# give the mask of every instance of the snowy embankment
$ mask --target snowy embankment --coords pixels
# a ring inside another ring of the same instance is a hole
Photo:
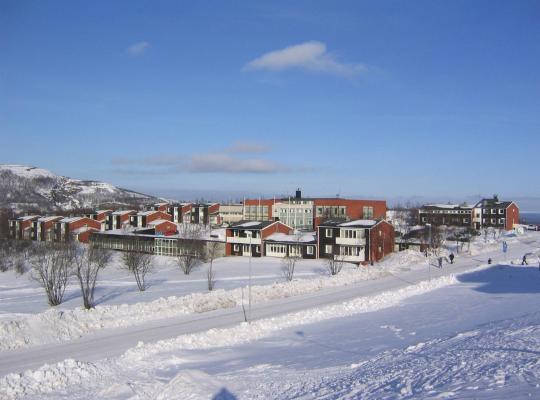
[[[133,368],[144,369],[145,364],[152,365],[155,361],[154,356],[169,351],[206,349],[240,344],[257,340],[290,327],[319,322],[336,318],[345,317],[360,313],[371,312],[396,305],[405,299],[457,283],[456,275],[449,275],[396,290],[384,292],[374,296],[362,297],[347,302],[261,320],[245,323],[231,328],[215,329],[200,333],[180,336],[176,338],[149,344],[141,343],[116,360],[106,360],[95,363],[86,363],[68,360],[52,365],[46,365],[35,371],[27,371],[21,374],[10,374],[0,379],[0,398],[15,399],[24,396],[34,396],[76,385],[94,385],[106,380],[115,380],[114,375]],[[160,393],[149,393],[151,398],[158,398]]]
[[[195,293],[180,297],[171,296],[153,301],[131,304],[98,306],[90,310],[79,309],[67,310],[52,309],[41,313],[28,316],[21,319],[0,322],[0,350],[7,350],[29,346],[69,340],[80,337],[85,334],[103,329],[131,326],[154,320],[241,306],[247,302],[247,288],[238,288],[230,290],[221,289],[206,293]],[[253,304],[310,293],[329,288],[348,285],[386,275],[387,270],[371,267],[345,271],[336,276],[329,276],[312,279],[303,279],[266,285],[251,286]]]

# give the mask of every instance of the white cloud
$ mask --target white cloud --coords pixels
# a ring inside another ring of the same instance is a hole
[[[271,148],[267,145],[262,143],[252,142],[243,142],[238,141],[233,143],[233,144],[225,149],[226,152],[235,153],[255,154],[256,153],[265,153],[269,152]]]
[[[184,166],[180,166],[180,169],[186,169],[190,172],[207,173],[272,173],[288,171],[289,168],[279,163],[265,159],[255,158],[246,159],[220,153],[208,153],[202,154],[192,155]]]
[[[278,50],[269,52],[249,62],[244,68],[246,70],[261,70],[280,71],[288,69],[300,69],[322,73],[328,73],[342,76],[351,77],[365,71],[365,65],[354,63],[355,64],[339,63],[332,54],[327,52],[326,46],[323,42],[311,41],[300,44],[291,46]]]
[[[133,44],[129,46],[126,50],[127,53],[132,56],[138,56],[144,54],[150,46],[149,42],[145,41],[141,41]]]

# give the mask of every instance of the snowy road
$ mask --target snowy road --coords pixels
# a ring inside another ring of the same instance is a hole
[[[149,342],[175,337],[180,335],[205,331],[214,328],[222,328],[240,323],[245,319],[241,307],[178,318],[172,318],[150,322],[134,327],[104,330],[66,343],[51,344],[4,352],[0,353],[0,376],[13,372],[18,372],[71,358],[76,360],[92,362],[105,358],[117,356],[137,345],[138,341]],[[485,262],[488,257],[500,257],[500,252],[484,253],[481,258],[475,257],[459,259],[458,264],[451,266],[445,266],[442,270],[434,267],[410,271],[397,274],[376,280],[366,281],[357,284],[269,302],[252,306],[252,320],[262,319],[330,304],[343,302],[359,297],[371,295],[404,287],[433,277],[465,272]],[[516,244],[508,257],[518,257],[530,249],[533,242]]]

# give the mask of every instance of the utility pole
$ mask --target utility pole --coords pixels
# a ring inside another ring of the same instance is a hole
[[[252,238],[253,232],[250,232],[249,249],[250,249],[249,258],[249,271],[248,292],[248,311],[249,317],[248,322],[251,322],[251,307],[252,299],[251,295],[252,275]]]

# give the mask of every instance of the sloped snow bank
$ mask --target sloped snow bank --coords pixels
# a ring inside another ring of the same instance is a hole
[[[69,340],[80,337],[85,334],[107,328],[126,327],[154,320],[235,307],[242,304],[242,299],[247,293],[245,287],[229,290],[220,289],[207,293],[195,293],[181,297],[171,296],[153,301],[131,304],[98,306],[90,310],[79,309],[67,310],[50,310],[20,319],[8,321],[0,321],[0,350],[14,349],[29,346]],[[358,282],[383,276],[388,273],[383,269],[374,267],[343,271],[340,275],[275,283],[270,285],[252,286],[252,302],[257,303],[315,292],[327,288],[349,285]]]
[[[182,349],[203,349],[235,345],[260,339],[273,333],[290,327],[318,322],[325,320],[353,315],[359,313],[374,311],[393,306],[407,298],[441,288],[458,282],[456,275],[449,275],[396,290],[384,292],[378,295],[359,298],[339,304],[318,308],[310,309],[273,318],[254,321],[250,323],[243,323],[232,328],[214,329],[201,333],[186,335],[150,344],[139,343],[137,347],[129,350],[117,360],[104,361],[93,364],[66,360],[54,365],[46,365],[35,371],[27,371],[21,374],[9,374],[0,379],[0,398],[11,399],[47,393],[74,385],[85,385],[85,381],[90,385],[104,377],[110,377],[116,371],[123,371],[134,368],[142,369],[155,363],[154,356],[160,353]]]
[[[334,368],[325,368],[315,371],[302,371],[292,370],[266,371],[254,399],[275,398],[279,399],[296,398],[352,398],[356,399],[387,398],[419,399],[428,398],[462,398],[489,399],[538,398],[540,383],[540,313],[532,313],[513,319],[497,321],[481,326],[476,329],[412,345],[405,348],[385,351],[370,359],[352,365]],[[246,379],[256,379],[259,372],[246,371]],[[281,380],[272,379],[274,373],[278,373]]]

